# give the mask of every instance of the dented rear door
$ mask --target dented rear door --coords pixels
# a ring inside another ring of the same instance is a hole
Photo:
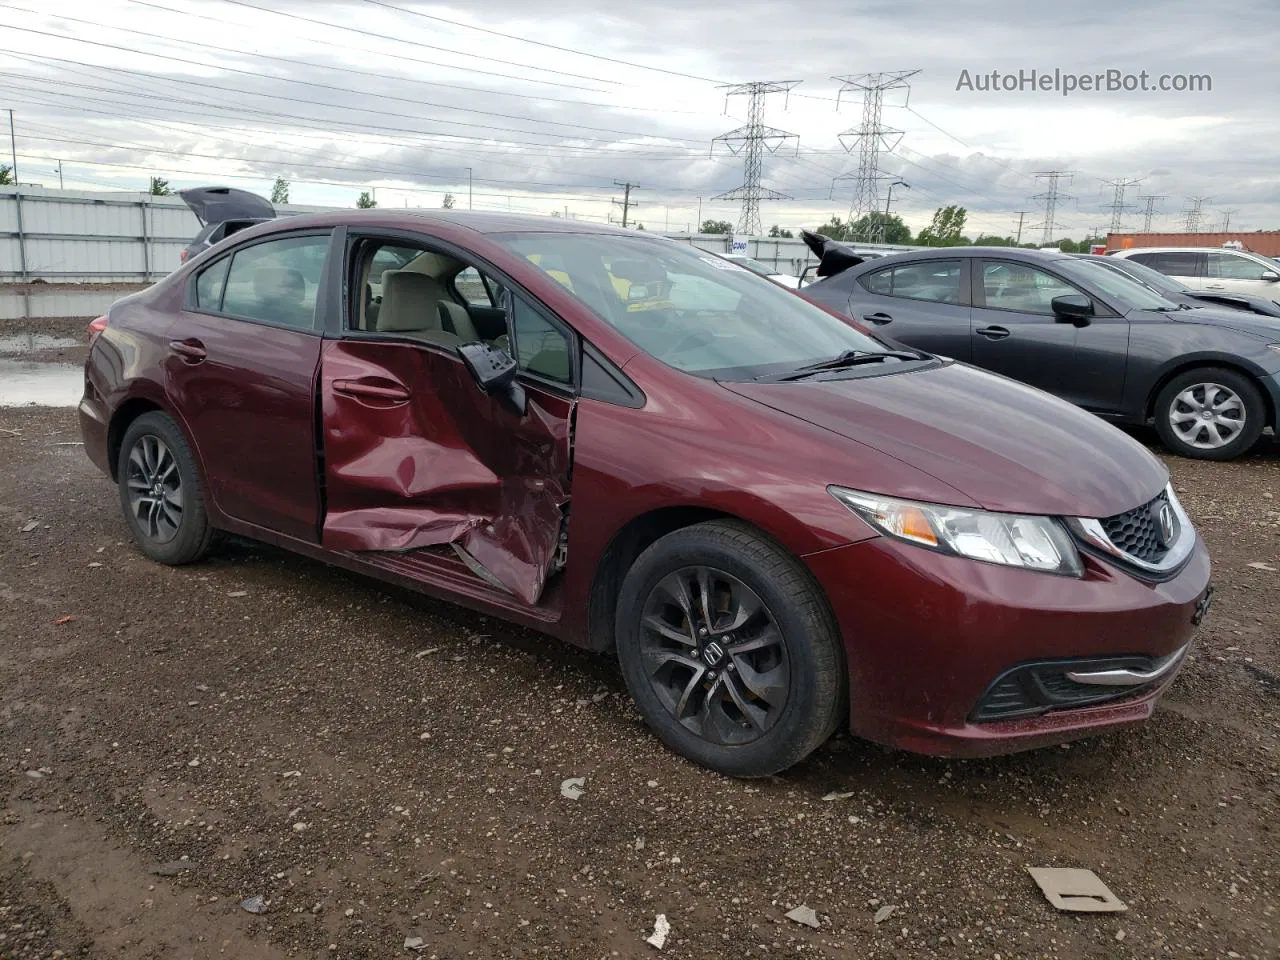
[[[571,391],[549,388],[533,380],[526,383],[527,407],[522,415],[501,398],[483,395],[452,350],[429,344],[358,336],[324,342],[320,386],[322,411],[325,505],[322,541],[325,547],[356,552],[405,551],[449,545],[477,574],[529,604],[536,604],[555,569],[569,503],[571,464],[571,430],[575,401]]]

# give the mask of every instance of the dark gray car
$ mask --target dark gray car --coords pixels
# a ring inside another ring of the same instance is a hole
[[[246,227],[276,218],[276,212],[270,202],[262,197],[241,189],[222,187],[202,187],[179,191],[179,196],[185,201],[202,225],[202,229],[180,254],[180,259],[184,263],[228,236]]]
[[[964,247],[903,253],[856,265],[805,288],[803,295],[847,314],[903,344],[961,360],[1044,389],[1107,419],[1136,425],[1153,421],[1165,445],[1187,457],[1228,460],[1248,452],[1267,425],[1274,427],[1280,402],[1280,319],[1230,309],[1184,308],[1116,271],[1069,255],[1022,249]]]

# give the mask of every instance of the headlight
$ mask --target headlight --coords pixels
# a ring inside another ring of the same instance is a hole
[[[993,563],[1079,577],[1083,570],[1078,552],[1065,528],[1054,518],[980,511],[900,500],[832,485],[827,488],[832,495],[879,531],[892,537],[940,552]]]

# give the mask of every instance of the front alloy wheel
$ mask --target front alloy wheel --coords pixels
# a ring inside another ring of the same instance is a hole
[[[648,724],[669,748],[707,767],[737,777],[759,777],[781,772],[804,758],[829,737],[846,715],[844,646],[822,592],[801,563],[760,532],[740,521],[714,520],[681,528],[657,540],[639,555],[624,576],[617,599],[615,630],[618,656],[626,684]]]
[[[696,736],[717,744],[745,744],[757,739],[775,725],[789,698],[789,666],[786,646],[771,613],[757,594],[735,577],[711,566],[685,567],[664,577],[649,593],[641,623],[642,655],[651,688],[677,721]]]

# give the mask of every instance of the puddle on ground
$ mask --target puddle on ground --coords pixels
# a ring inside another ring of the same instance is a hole
[[[31,405],[64,407],[77,405],[83,393],[84,385],[84,370],[80,366],[7,360],[0,359],[0,407],[26,406]]]
[[[61,349],[80,345],[80,341],[73,338],[34,333],[21,333],[0,336],[0,356],[11,356],[37,350],[54,349]]]

